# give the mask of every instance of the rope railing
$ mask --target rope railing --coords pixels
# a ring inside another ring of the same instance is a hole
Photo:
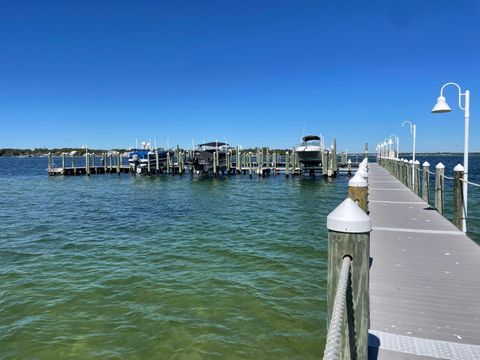
[[[459,179],[459,180],[464,183],[466,183],[473,186],[480,187],[480,184],[474,183],[466,180],[462,178]]]
[[[336,360],[339,356],[339,348],[341,337],[341,332],[344,314],[345,313],[347,289],[348,288],[350,269],[352,260],[348,255],[343,258],[337,289],[336,291],[331,319],[327,335],[327,339],[324,354],[324,360]]]
[[[453,177],[449,177],[442,174],[443,175],[439,175],[445,179],[450,180],[454,180],[454,178]]]

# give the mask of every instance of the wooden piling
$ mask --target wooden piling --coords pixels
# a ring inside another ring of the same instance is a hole
[[[346,302],[346,313],[343,319],[339,359],[368,359],[369,303],[369,286],[370,242],[371,221],[369,217],[352,199],[348,198],[327,216],[328,242],[328,260],[327,293],[328,323],[331,320],[335,296],[343,258],[347,256],[352,259]]]
[[[422,195],[422,199],[427,203],[429,203],[430,183],[430,175],[429,177],[430,164],[426,161],[422,164],[423,168]]]
[[[332,156],[332,176],[334,176],[337,174],[338,170],[338,166],[337,151],[336,139],[334,137],[333,141]]]
[[[357,202],[359,207],[368,214],[368,183],[363,177],[358,174],[356,174],[349,180],[348,185],[348,197],[355,202]]]
[[[86,150],[85,157],[85,167],[86,175],[90,176],[90,170],[89,157],[88,150]]]
[[[463,191],[464,168],[460,163],[459,163],[454,169],[454,213],[453,222],[456,227],[465,232],[466,232],[466,224],[465,226],[466,220],[464,214]]]
[[[413,168],[415,180],[414,187],[414,191],[419,197],[420,195],[420,163],[417,159],[413,164]]]
[[[323,176],[327,176],[328,172],[329,163],[328,158],[328,150],[324,150],[321,155],[322,159],[322,174]]]
[[[170,152],[171,151],[167,150],[167,157],[166,164],[167,170],[167,174],[170,174],[170,159],[171,157]]]
[[[285,177],[288,178],[289,176],[289,171],[290,163],[289,165],[290,157],[289,153],[290,152],[286,151],[285,156]]]
[[[62,165],[61,174],[64,175],[65,175],[65,153],[62,153]]]
[[[445,167],[444,166],[441,162],[436,165],[435,189],[435,207],[440,214],[443,214],[444,204],[444,171]]]

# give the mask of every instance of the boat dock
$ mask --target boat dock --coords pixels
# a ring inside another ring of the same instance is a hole
[[[449,221],[378,164],[369,164],[369,206],[372,225],[370,248],[371,265],[370,272],[370,329],[369,344],[372,352],[378,354],[377,359],[414,359],[427,358],[450,359],[480,359],[480,247]]]
[[[419,196],[420,183],[414,186],[415,192],[377,163],[370,163],[363,179],[356,175],[349,185],[349,197],[330,214],[327,220],[329,231],[329,306],[329,330],[324,359],[348,358],[369,359],[389,360],[412,359],[450,359],[471,360],[480,359],[480,247],[461,230],[461,220],[456,226],[444,217]],[[385,165],[401,176],[410,166],[395,167],[395,163],[404,164],[403,160],[390,160]],[[362,209],[361,193],[368,197],[368,210],[366,214]],[[354,201],[358,201],[360,206],[355,205]],[[437,184],[444,184],[437,179]],[[356,192],[351,192],[352,186]]]
[[[351,157],[355,157],[353,162],[345,153],[337,156],[335,152],[325,152],[322,156],[322,166],[306,167],[301,164],[295,151],[280,154],[261,149],[254,151],[242,152],[237,147],[236,151],[230,150],[220,162],[217,155],[213,168],[212,176],[218,176],[238,174],[264,176],[284,173],[286,177],[299,175],[305,173],[312,176],[319,175],[333,177],[339,174],[351,174],[352,170],[357,168],[359,154],[352,154]],[[48,155],[48,175],[53,176],[69,176],[103,174],[136,173],[136,168],[128,163],[128,158],[119,154],[105,154],[97,155],[88,153],[83,156],[76,156],[63,154],[59,156]],[[191,163],[193,156],[193,151],[181,151],[177,146],[177,150],[172,150],[173,156],[168,155],[166,159],[160,161],[152,155],[147,167],[144,168],[142,174],[147,175],[157,175],[162,174],[181,175],[194,172]]]

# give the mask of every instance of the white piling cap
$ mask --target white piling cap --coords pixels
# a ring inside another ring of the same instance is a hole
[[[408,162],[409,164],[413,164],[413,160],[411,158]]]
[[[415,160],[414,164],[419,165],[420,164],[419,160]]]
[[[428,167],[431,165],[426,161],[421,165],[424,167]]]
[[[347,163],[350,164],[351,164],[351,159],[348,159]]]
[[[366,233],[371,231],[371,221],[369,216],[351,199],[347,198],[335,209],[327,216],[327,229],[338,232],[349,233]]]
[[[446,167],[440,162],[436,165],[436,169],[443,169]]]
[[[350,187],[367,187],[368,185],[367,181],[359,174],[357,173],[349,180],[348,185]]]
[[[403,163],[408,163],[408,160],[406,159],[402,160],[405,162]]]
[[[464,167],[460,164],[457,164],[454,168],[453,170],[456,172],[462,172],[464,171]]]
[[[361,167],[356,171],[355,175],[359,174],[358,175],[364,178],[368,177],[368,173],[366,169]]]

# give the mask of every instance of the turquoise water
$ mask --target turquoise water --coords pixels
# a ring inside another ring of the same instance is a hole
[[[331,181],[291,178],[287,181],[282,175],[263,178],[240,176],[218,179],[195,179],[166,176],[144,177],[129,175],[105,175],[73,177],[46,177],[46,159],[0,159],[1,222],[0,262],[0,358],[23,358],[50,359],[56,358],[261,359],[319,359],[323,354],[326,329],[326,216],[347,194],[347,178],[343,176]]]
[[[301,178],[232,176],[222,179],[193,179],[189,177],[114,175],[67,177],[47,177],[45,158],[0,158],[0,264],[0,358],[37,359],[75,358],[80,359],[315,359],[322,358],[326,332],[326,217],[347,195],[347,179],[344,175],[332,180]],[[480,188],[470,190],[470,236],[480,241]],[[440,161],[445,164],[448,176],[460,158],[424,158],[433,165]],[[480,156],[471,159],[471,180],[479,182]],[[447,217],[451,215],[450,191],[446,200]]]

